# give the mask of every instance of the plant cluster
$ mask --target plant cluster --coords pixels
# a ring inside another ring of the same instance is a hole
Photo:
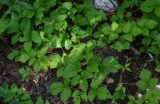
[[[112,56],[102,57],[103,49],[106,47],[122,52],[130,49],[133,42],[136,41],[137,37],[142,37],[142,45],[140,49],[141,52],[149,52],[156,56],[156,62],[159,63],[158,59],[160,52],[160,9],[160,2],[157,0],[147,0],[143,1],[139,0],[125,0],[119,7],[116,14],[112,17],[101,10],[97,10],[94,6],[91,0],[85,0],[82,2],[72,3],[71,0],[64,1],[60,0],[2,0],[0,3],[0,7],[4,12],[0,19],[0,35],[4,36],[5,35],[11,37],[11,44],[20,46],[7,55],[8,59],[23,63],[25,63],[37,72],[43,71],[47,72],[49,69],[56,70],[56,76],[59,80],[50,85],[48,91],[53,95],[60,95],[61,101],[66,102],[70,99],[76,104],[80,104],[82,100],[92,102],[97,99],[100,100],[110,100],[114,103],[120,100],[127,100],[129,104],[158,104],[158,98],[160,95],[158,91],[154,89],[158,82],[158,78],[151,78],[151,72],[144,68],[140,73],[140,79],[136,84],[138,89],[142,90],[144,94],[141,98],[137,98],[134,96],[128,96],[126,93],[126,89],[122,83],[117,84],[115,91],[111,92],[108,88],[108,86],[104,86],[107,76],[111,74],[115,74],[119,72],[131,71],[129,67],[131,63],[127,63],[124,65],[120,64],[117,57]],[[0,87],[0,96],[3,97],[5,102],[23,104],[33,103],[29,96],[26,92],[20,90],[14,85],[10,87],[5,84]],[[24,68],[19,70],[23,80],[27,80],[28,74],[30,68]],[[45,103],[40,96],[36,103],[39,104],[50,104],[46,99]],[[135,13],[133,9],[136,7],[140,13],[141,17],[134,17]],[[100,51],[96,51],[97,47],[101,49]]]

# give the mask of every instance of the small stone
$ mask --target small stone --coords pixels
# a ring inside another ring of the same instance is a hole
[[[137,93],[138,98],[141,98],[142,96],[142,94],[141,93]]]
[[[107,12],[115,12],[118,7],[118,4],[116,0],[94,0],[95,6],[97,9],[101,9]]]
[[[160,90],[160,85],[156,85],[156,89],[159,90]]]
[[[107,80],[107,84],[113,84],[114,82],[115,81],[111,78],[108,78]]]

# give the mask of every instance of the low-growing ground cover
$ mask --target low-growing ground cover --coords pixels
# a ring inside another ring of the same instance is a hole
[[[19,104],[59,104],[63,103],[74,104],[116,104],[159,104],[160,91],[156,87],[159,82],[159,77],[160,69],[159,58],[160,50],[159,45],[160,33],[159,35],[160,27],[160,4],[159,0],[120,0],[118,10],[114,13],[106,13],[103,11],[95,8],[91,0],[78,1],[64,0],[15,0],[11,1],[7,0],[2,0],[0,3],[0,34],[1,38],[0,55],[1,60],[0,61],[0,103]]]

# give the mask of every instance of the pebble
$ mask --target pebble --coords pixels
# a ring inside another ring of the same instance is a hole
[[[94,0],[95,7],[98,9],[101,9],[107,12],[115,12],[118,7],[118,2],[115,0]]]

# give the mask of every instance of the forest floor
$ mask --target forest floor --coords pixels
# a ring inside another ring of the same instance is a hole
[[[46,99],[47,97],[51,103],[52,104],[62,104],[59,97],[57,96],[53,96],[48,92],[48,88],[51,83],[56,81],[56,71],[54,70],[50,70],[46,73],[47,72],[43,72],[35,73],[32,71],[29,72],[29,81],[26,82],[22,80],[20,73],[19,74],[18,70],[27,65],[18,62],[12,61],[11,62],[8,58],[7,60],[7,55],[11,50],[16,49],[17,46],[13,46],[9,44],[10,39],[6,38],[8,37],[4,37],[1,39],[0,48],[0,86],[3,82],[7,82],[10,85],[15,84],[20,88],[24,89],[24,90],[28,91],[34,101],[38,96],[42,96],[42,98]],[[143,92],[137,91],[136,83],[138,80],[139,73],[141,68],[143,68],[143,67],[151,70],[155,68],[155,63],[151,61],[150,62],[151,58],[148,54],[143,54],[137,55],[131,50],[124,52],[120,53],[115,51],[116,50],[108,49],[106,48],[102,54],[103,57],[109,56],[113,55],[112,56],[118,57],[120,63],[124,65],[127,56],[127,59],[130,59],[130,64],[131,64],[129,68],[130,68],[131,72],[127,71],[126,71],[112,75],[112,74],[106,77],[108,77],[107,79],[113,79],[114,81],[114,83],[108,84],[108,81],[106,80],[104,83],[104,87],[106,84],[111,92],[114,91],[115,88],[120,81],[126,88],[126,93],[129,95],[133,95],[137,96],[138,93],[142,93],[143,95]],[[110,101],[105,102],[99,101],[95,101],[95,102],[91,104],[109,104],[112,102]],[[0,104],[3,104],[3,99],[0,98]],[[126,101],[123,102],[119,101],[120,104],[124,104],[128,101],[124,102]],[[84,104],[89,104],[88,102],[84,102]],[[68,104],[71,104],[71,102],[68,102]]]

